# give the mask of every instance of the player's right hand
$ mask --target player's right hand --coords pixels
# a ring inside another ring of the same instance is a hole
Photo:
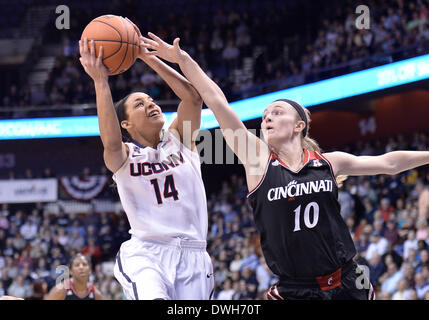
[[[86,72],[95,82],[107,80],[108,76],[108,69],[104,65],[102,61],[103,55],[103,46],[100,46],[99,54],[97,58],[95,55],[95,44],[92,39],[88,47],[88,42],[87,38],[82,39],[84,40],[79,40],[79,48],[81,57],[79,59]]]

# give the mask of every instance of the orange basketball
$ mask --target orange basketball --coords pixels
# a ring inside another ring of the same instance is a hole
[[[109,71],[109,75],[116,75],[122,73],[130,68],[136,60],[139,50],[139,44],[138,35],[132,24],[122,17],[114,15],[103,15],[92,20],[85,28],[80,39],[82,40],[86,37],[88,40],[88,45],[90,45],[90,40],[94,40],[96,51],[96,56],[98,56],[100,44],[103,46],[103,62]]]

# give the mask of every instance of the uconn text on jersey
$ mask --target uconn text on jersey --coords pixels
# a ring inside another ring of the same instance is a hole
[[[177,154],[173,154],[169,155],[166,159],[160,162],[146,162],[130,163],[130,175],[134,177],[141,176],[141,175],[145,176],[149,176],[153,174],[158,174],[176,167],[185,162],[184,158],[181,152],[177,152]]]

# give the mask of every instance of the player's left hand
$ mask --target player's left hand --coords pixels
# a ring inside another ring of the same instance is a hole
[[[180,38],[175,38],[172,45],[167,43],[153,33],[149,32],[148,34],[151,39],[145,37],[141,37],[143,41],[139,44],[142,46],[153,51],[146,53],[150,55],[155,55],[169,62],[178,63],[182,60],[186,58],[187,53],[179,47]]]

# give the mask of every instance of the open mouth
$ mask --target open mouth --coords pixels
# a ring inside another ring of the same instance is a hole
[[[158,110],[155,110],[151,111],[148,115],[149,118],[152,118],[160,115],[160,112]]]

